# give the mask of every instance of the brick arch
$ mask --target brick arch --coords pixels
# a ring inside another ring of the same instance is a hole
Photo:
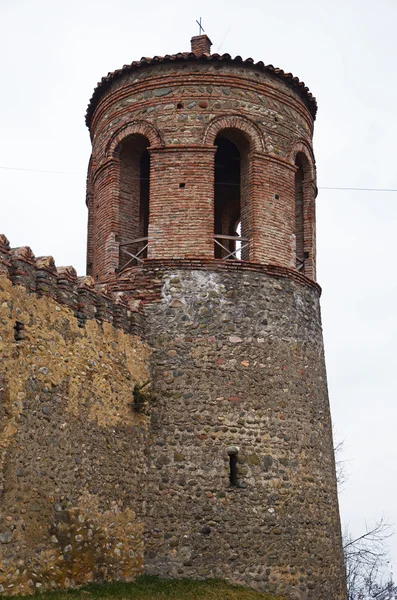
[[[265,152],[263,134],[257,125],[247,118],[239,115],[228,115],[214,118],[208,125],[204,134],[203,143],[206,145],[214,145],[216,137],[221,130],[228,129],[236,129],[246,134],[249,138],[251,145],[251,149],[257,152]]]
[[[315,203],[315,199],[317,194],[315,161],[312,149],[308,143],[304,140],[298,140],[293,146],[289,154],[289,161],[293,164],[296,169],[295,178],[295,236],[296,268],[302,273],[314,281],[316,276],[316,264],[315,260],[316,250]]]
[[[135,134],[140,134],[147,138],[151,147],[164,147],[164,140],[162,135],[158,129],[153,125],[145,121],[132,121],[122,126],[113,134],[108,143],[106,149],[106,157],[112,157],[119,143],[128,136]]]
[[[315,162],[313,151],[310,145],[306,141],[302,139],[297,141],[293,146],[289,153],[288,158],[289,162],[295,166],[298,153],[304,156],[307,167],[307,172],[309,180],[315,181],[316,177],[316,173]]]

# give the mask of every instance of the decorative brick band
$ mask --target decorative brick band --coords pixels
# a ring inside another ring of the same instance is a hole
[[[158,153],[177,152],[181,151],[186,152],[192,152],[196,153],[201,152],[207,152],[215,154],[217,150],[217,147],[213,145],[199,145],[195,144],[183,145],[184,144],[179,145],[173,144],[175,145],[170,145],[163,147],[155,147],[153,148],[149,147],[150,154]]]
[[[161,272],[166,269],[203,270],[221,272],[230,271],[234,272],[251,271],[278,278],[285,278],[293,280],[316,291],[319,297],[321,293],[321,287],[315,282],[296,270],[270,264],[266,265],[246,261],[230,260],[226,261],[218,259],[195,259],[145,259],[144,265],[127,268],[117,275],[110,276],[103,283],[106,289],[114,291],[122,292],[140,302],[143,306],[160,301],[161,295]]]
[[[29,247],[10,248],[9,242],[4,235],[0,235],[0,276],[6,277],[12,281],[13,285],[22,285],[31,293],[35,293],[39,296],[46,296],[73,310],[81,328],[85,326],[86,319],[95,319],[100,322],[106,321],[128,333],[138,335],[143,335],[144,319],[139,309],[139,303],[132,301],[120,291],[112,291],[103,286],[97,286],[92,277],[78,277],[74,267],[56,267],[52,256],[36,257]]]
[[[201,73],[200,78],[200,82],[202,86],[212,85],[225,86],[233,85],[234,88],[250,92],[258,92],[272,100],[278,100],[282,99],[282,103],[289,108],[297,111],[305,120],[310,131],[313,132],[313,119],[306,109],[306,106],[290,95],[273,86],[271,82],[266,82],[266,85],[258,81],[248,81],[246,77],[221,73],[208,75]],[[174,73],[170,76],[163,75],[159,77],[153,77],[140,82],[127,83],[108,94],[103,97],[92,115],[92,121],[88,125],[91,131],[94,131],[99,120],[101,120],[116,100],[122,101],[133,93],[138,94],[145,91],[154,90],[158,88],[174,87],[193,84],[197,82],[197,74],[195,71],[194,75],[181,75]],[[144,101],[135,105],[134,109],[141,109],[150,102]]]
[[[286,168],[295,173],[298,169],[295,165],[280,157],[266,153],[254,151],[249,155],[257,159],[262,160],[279,165]]]
[[[238,55],[233,59],[228,53],[221,56],[217,54],[209,55],[203,55],[198,56],[193,53],[180,53],[175,55],[166,55],[165,57],[143,58],[139,61],[135,61],[130,65],[126,65],[121,69],[109,73],[107,77],[103,77],[101,81],[95,89],[87,109],[86,118],[87,126],[90,126],[96,107],[105,93],[110,87],[113,81],[120,79],[125,75],[142,68],[169,63],[173,66],[176,62],[180,63],[185,62],[197,63],[198,60],[202,63],[208,61],[222,63],[249,69],[267,72],[277,80],[284,81],[287,86],[296,90],[301,97],[314,119],[317,111],[317,105],[316,101],[305,84],[291,74],[277,68],[272,65],[266,65],[261,61],[255,63],[252,57],[244,60]]]

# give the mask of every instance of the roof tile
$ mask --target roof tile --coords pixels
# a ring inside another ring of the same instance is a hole
[[[103,94],[111,85],[114,80],[120,78],[122,75],[153,64],[164,63],[180,60],[191,61],[222,61],[236,64],[241,63],[250,67],[252,66],[273,74],[278,78],[282,79],[292,87],[298,91],[314,119],[317,112],[317,103],[315,98],[311,93],[306,85],[290,73],[285,73],[282,69],[276,68],[272,65],[266,65],[261,61],[255,63],[251,57],[244,60],[238,54],[234,59],[228,54],[204,54],[198,56],[190,52],[183,52],[172,55],[149,57],[142,57],[140,61],[134,61],[129,65],[125,65],[120,69],[108,73],[107,77],[102,77],[101,81],[97,84],[89,103],[86,114],[86,123],[89,128],[95,110]]]

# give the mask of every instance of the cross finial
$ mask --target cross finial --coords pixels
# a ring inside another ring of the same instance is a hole
[[[202,19],[200,16],[200,21],[196,20],[197,25],[198,23],[199,29],[199,35],[202,35],[202,33],[206,33],[205,32],[203,28],[201,23]]]

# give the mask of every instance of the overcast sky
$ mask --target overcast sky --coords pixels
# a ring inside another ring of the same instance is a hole
[[[396,152],[397,124],[397,85],[395,76],[397,4],[395,0],[280,0],[272,2],[224,0],[216,3],[206,0],[199,3],[121,0],[0,0],[0,45],[2,88],[0,99],[0,231],[5,233],[13,246],[29,245],[36,255],[53,255],[58,266],[71,264],[84,275],[86,232],[85,181],[90,149],[89,135],[84,122],[85,110],[97,81],[108,72],[141,57],[190,50],[190,37],[197,34],[196,18],[202,16],[204,28],[213,42],[212,51],[253,58],[292,72],[307,84],[320,104],[314,132],[319,187],[397,188]],[[396,447],[397,397],[397,293],[396,262],[397,192],[332,191],[320,189],[317,201],[318,244],[318,279],[323,289],[322,306],[331,406],[338,440],[345,440],[344,456],[350,476],[340,496],[342,519],[358,536],[366,523],[385,516],[397,525],[397,452]],[[394,572],[397,576],[397,535],[391,542]],[[47,173],[11,170],[2,167],[51,171]]]

